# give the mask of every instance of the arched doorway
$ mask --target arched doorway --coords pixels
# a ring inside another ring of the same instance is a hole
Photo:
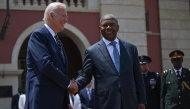
[[[81,70],[82,66],[82,57],[79,50],[77,46],[71,38],[70,38],[62,32],[60,33],[58,33],[58,35],[64,46],[65,51],[67,55],[68,61],[68,76],[70,79],[75,78],[78,76],[78,71]]]
[[[21,86],[25,88],[26,78],[26,61],[27,47],[28,42],[30,34],[25,40],[22,45],[19,52],[18,61],[18,69],[23,69],[23,71],[21,75],[19,75],[19,83],[18,81],[19,85],[20,86]]]

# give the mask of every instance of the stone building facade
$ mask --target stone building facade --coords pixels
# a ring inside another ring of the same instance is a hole
[[[86,48],[100,40],[101,36],[98,27],[101,16],[108,13],[113,14],[118,18],[120,28],[118,33],[118,37],[137,46],[139,55],[149,55],[153,60],[150,66],[150,70],[158,72],[161,74],[163,70],[173,67],[168,56],[171,51],[177,49],[183,50],[185,54],[183,66],[190,69],[190,45],[189,47],[190,39],[190,0],[80,0],[76,3],[72,0],[69,3],[64,0],[0,0],[0,27],[3,27],[6,15],[6,2],[9,1],[9,9],[10,17],[7,30],[0,42],[0,109],[10,109],[11,97],[2,97],[5,85],[10,87],[12,95],[16,94],[18,86],[24,86],[25,78],[25,71],[26,67],[25,62],[27,42],[31,33],[37,28],[43,26],[43,12],[46,7],[47,1],[51,2],[54,1],[60,1],[66,3],[68,11],[69,21],[65,26],[65,30],[59,33],[61,39],[65,47],[69,60],[69,66],[71,66],[69,72],[69,78],[77,77],[78,73],[77,73],[81,68],[84,57],[84,52]]]

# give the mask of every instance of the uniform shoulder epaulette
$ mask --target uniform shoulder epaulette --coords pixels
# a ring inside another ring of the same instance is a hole
[[[166,71],[168,70],[164,70],[164,73],[168,72]]]
[[[156,72],[152,72],[151,73],[159,75],[158,74],[160,73]]]
[[[172,72],[171,71],[171,69],[167,69],[169,70],[164,70],[163,74],[164,73]]]
[[[190,72],[190,69],[187,69],[187,72]]]
[[[190,69],[186,68],[183,68],[188,72],[189,71],[190,73]]]

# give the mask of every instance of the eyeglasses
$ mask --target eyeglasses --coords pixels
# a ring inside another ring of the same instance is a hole
[[[68,16],[67,15],[63,15],[63,18],[68,19]]]

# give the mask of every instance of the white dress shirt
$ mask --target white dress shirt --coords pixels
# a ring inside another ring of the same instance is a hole
[[[48,30],[51,34],[55,41],[56,43],[56,39],[53,37],[56,35],[52,29],[46,24],[43,25],[48,29]]]
[[[18,105],[19,109],[24,109],[25,102],[26,98],[26,95],[25,94],[21,94],[19,98]]]
[[[81,109],[81,103],[80,98],[78,94],[74,95],[71,95],[69,93],[70,106],[74,109]],[[74,97],[74,104],[71,97],[72,96]]]
[[[179,71],[179,75],[181,76],[182,72],[182,67],[178,70],[177,70],[173,68],[176,74],[177,77],[177,71]]]

